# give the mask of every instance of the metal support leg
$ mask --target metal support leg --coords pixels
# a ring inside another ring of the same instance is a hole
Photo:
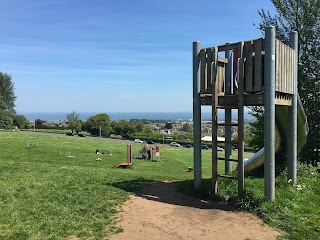
[[[265,31],[265,69],[264,73],[265,85],[265,109],[264,130],[265,160],[264,167],[265,189],[265,195],[269,201],[274,201],[275,197],[275,145],[274,147],[275,141],[275,26],[268,26]]]
[[[193,143],[194,151],[194,187],[197,191],[199,189],[201,184],[202,178],[201,153],[201,114],[200,91],[200,43],[200,41],[193,42],[193,119],[194,141],[194,145]]]

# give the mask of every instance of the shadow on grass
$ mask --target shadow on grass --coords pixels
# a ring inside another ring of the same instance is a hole
[[[148,180],[142,179],[140,180],[124,181],[113,183],[112,186],[116,187],[129,192],[135,192],[135,195],[144,198],[148,200],[181,206],[184,206],[201,209],[217,209],[227,211],[235,211],[238,209],[234,205],[211,200],[210,201],[208,197],[202,198],[200,193],[193,192],[189,190],[193,188],[193,181],[191,180],[180,182],[155,182]]]

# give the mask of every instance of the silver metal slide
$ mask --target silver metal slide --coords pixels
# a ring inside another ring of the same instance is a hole
[[[276,120],[275,149],[275,153],[281,153],[287,156],[288,142],[287,144],[288,134],[288,106],[276,106]],[[297,153],[299,153],[304,145],[307,139],[308,129],[307,119],[300,98],[298,94],[297,113],[297,135],[298,133],[297,140]],[[264,153],[264,148],[262,148],[253,156],[249,159],[244,162],[244,169],[247,173],[256,168],[260,166],[264,163],[265,154]]]

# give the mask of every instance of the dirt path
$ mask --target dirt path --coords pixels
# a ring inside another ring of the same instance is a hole
[[[178,183],[161,182],[142,188],[138,194],[134,196],[124,205],[118,226],[125,230],[109,238],[113,240],[162,239],[160,240],[168,239],[172,240],[177,239],[237,239],[235,240],[244,239],[276,239],[279,233],[263,223],[260,219],[248,213],[240,212],[236,211],[233,206],[226,204],[222,204],[205,201],[184,195],[183,193],[177,190]]]

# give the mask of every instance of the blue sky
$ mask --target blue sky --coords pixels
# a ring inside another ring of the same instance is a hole
[[[0,71],[10,74],[15,85],[16,107],[17,112],[70,112],[74,110],[78,112],[187,112],[192,111],[192,41],[201,41],[201,48],[261,37],[261,33],[252,24],[261,22],[257,10],[262,8],[274,11],[270,1],[233,0],[229,1],[166,1],[123,1],[93,0],[89,1],[71,0],[35,0],[31,1],[19,0],[11,0],[1,2],[0,27],[1,31],[0,44]]]

